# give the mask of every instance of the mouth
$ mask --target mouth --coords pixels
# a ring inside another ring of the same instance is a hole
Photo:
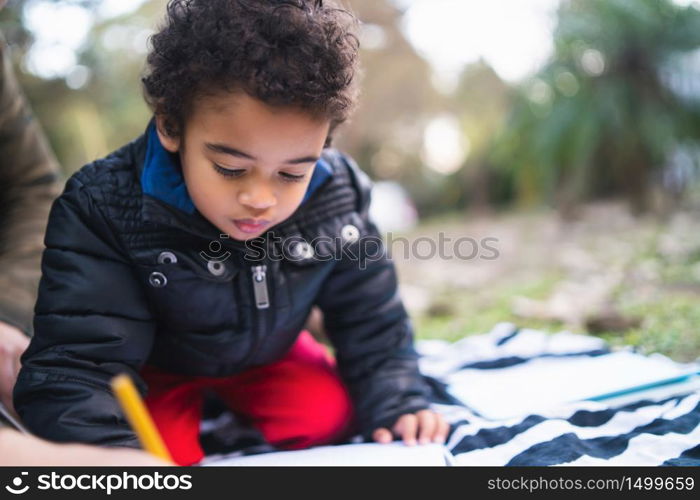
[[[252,234],[257,233],[263,230],[270,225],[270,221],[266,220],[258,219],[233,219],[232,221],[240,231],[248,234]]]

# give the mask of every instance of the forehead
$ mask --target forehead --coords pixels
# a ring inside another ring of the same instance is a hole
[[[306,146],[319,142],[324,143],[331,120],[318,117],[304,110],[296,108],[271,106],[242,92],[227,92],[213,95],[203,96],[194,101],[187,126],[188,129],[194,129],[201,135],[207,136],[207,140],[224,140],[251,143],[275,141]]]

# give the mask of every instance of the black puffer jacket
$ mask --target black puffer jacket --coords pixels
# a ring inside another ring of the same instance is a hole
[[[314,303],[324,312],[326,330],[335,347],[339,367],[356,405],[360,433],[367,435],[377,426],[390,425],[400,414],[426,408],[428,389],[418,371],[411,324],[399,297],[394,266],[386,257],[362,259],[360,248],[369,238],[376,243],[380,235],[367,216],[371,183],[350,159],[334,150],[325,150],[323,158],[333,173],[289,219],[248,244],[220,237],[220,232],[197,212],[187,213],[143,192],[141,180],[148,140],[146,134],[111,155],[85,167],[72,176],[51,210],[34,324],[35,335],[22,360],[23,365],[14,393],[15,407],[31,432],[55,441],[76,441],[108,445],[139,446],[108,386],[111,377],[123,371],[132,376],[143,394],[147,389],[138,374],[145,362],[175,373],[208,376],[225,376],[281,358],[294,342]],[[363,245],[376,256],[376,244]],[[333,251],[343,258],[329,258]]]

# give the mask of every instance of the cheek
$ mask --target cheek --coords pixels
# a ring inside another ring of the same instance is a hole
[[[226,207],[226,200],[230,200],[231,194],[230,186],[204,161],[197,164],[185,159],[185,165],[183,165],[183,172],[188,192],[198,210],[205,214],[214,213]]]
[[[308,182],[300,185],[295,185],[288,188],[280,195],[280,204],[286,207],[288,211],[294,211],[302,202],[308,188]]]

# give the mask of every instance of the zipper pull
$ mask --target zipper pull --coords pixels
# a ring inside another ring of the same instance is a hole
[[[268,291],[267,287],[266,274],[267,265],[259,265],[257,266],[252,266],[253,284],[256,306],[259,309],[267,309],[269,305]]]

